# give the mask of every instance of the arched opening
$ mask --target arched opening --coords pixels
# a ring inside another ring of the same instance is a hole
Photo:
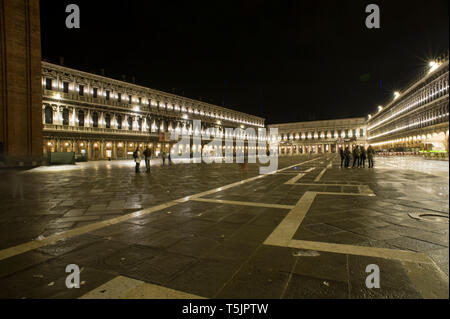
[[[132,122],[133,122],[131,117],[128,117],[127,121],[128,123],[128,130],[132,130]]]
[[[48,104],[45,108],[44,112],[45,114],[45,124],[53,124],[53,110],[51,106],[49,105]]]
[[[105,126],[106,128],[110,128],[111,126],[111,118],[110,114],[106,114],[105,117]]]
[[[64,108],[62,113],[63,119],[63,125],[69,125],[69,112],[68,108]]]
[[[122,129],[122,117],[120,114],[118,117],[117,115],[117,121],[116,119],[117,123],[117,127],[118,129]]]
[[[78,113],[78,125],[82,127],[84,126],[84,111],[82,110],[81,109]]]
[[[92,121],[93,127],[98,127],[98,113],[96,112],[95,111],[92,115]]]

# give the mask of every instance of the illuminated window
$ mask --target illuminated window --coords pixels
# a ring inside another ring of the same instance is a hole
[[[46,81],[46,89],[48,90],[52,90],[52,79],[47,78]]]
[[[84,111],[82,110],[81,109],[78,113],[78,125],[80,126],[84,126]]]
[[[105,126],[106,128],[110,128],[111,119],[109,114],[106,114],[105,117]]]
[[[66,108],[64,108],[63,113],[63,125],[69,125],[69,110]]]
[[[92,115],[92,121],[93,127],[98,127],[98,113],[96,112],[95,111]]]
[[[53,111],[51,106],[47,105],[45,108],[45,124],[53,124]]]
[[[130,117],[128,117],[128,130],[132,130],[132,118]]]

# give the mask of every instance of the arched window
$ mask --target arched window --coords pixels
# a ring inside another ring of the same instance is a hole
[[[151,118],[149,117],[146,118],[147,128],[150,133],[152,132],[152,127]]]
[[[127,121],[128,123],[128,130],[132,130],[132,122],[133,122],[131,117],[128,117]]]
[[[106,114],[105,117],[105,126],[106,128],[110,128],[111,126],[111,118],[110,114]]]
[[[117,127],[118,129],[122,129],[122,116],[120,115],[118,115],[116,120],[117,122]]]
[[[78,125],[80,126],[84,126],[84,111],[82,110],[81,109],[78,113]]]
[[[64,108],[63,111],[63,125],[69,125],[69,112],[68,108]]]
[[[92,115],[92,119],[93,127],[98,127],[98,113],[96,112],[95,111]]]
[[[53,110],[51,106],[49,105],[48,104],[45,108],[44,113],[45,111],[45,124],[53,124]]]

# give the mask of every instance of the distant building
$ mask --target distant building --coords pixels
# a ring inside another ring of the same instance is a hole
[[[42,102],[43,148],[44,158],[51,152],[74,152],[79,156],[83,155],[89,160],[103,159],[107,158],[118,159],[130,158],[136,147],[149,147],[153,155],[157,155],[161,152],[182,152],[181,148],[174,150],[173,146],[177,141],[170,141],[170,132],[177,129],[180,133],[193,131],[193,119],[201,120],[203,134],[207,128],[213,128],[215,133],[221,136],[225,135],[224,128],[264,128],[264,119],[259,117],[203,102],[100,76],[53,64],[42,62]],[[191,144],[182,146],[192,151],[192,139]],[[202,137],[203,145],[208,142],[208,137]],[[227,138],[234,138],[230,136],[223,136]]]
[[[364,117],[359,118],[337,119],[333,120],[315,121],[276,124],[268,125],[268,128],[278,128],[279,155],[288,155],[317,153],[337,153],[341,147],[346,145],[361,144],[366,144],[366,121]]]
[[[405,149],[418,151],[423,150],[448,150],[449,126],[449,58],[448,53],[435,61],[430,62],[429,67],[424,73],[403,91],[395,92],[393,99],[388,105],[380,106],[375,114],[369,115],[367,127],[368,133],[368,142],[379,149]]]
[[[341,146],[352,144],[372,145],[377,149],[418,151],[425,150],[448,150],[449,144],[449,58],[448,53],[444,56],[431,62],[428,69],[416,79],[402,92],[395,92],[393,100],[387,106],[379,106],[376,113],[365,118],[353,118],[337,120],[317,121],[277,124],[269,125],[269,127],[278,128],[279,155],[318,153],[336,153]]]

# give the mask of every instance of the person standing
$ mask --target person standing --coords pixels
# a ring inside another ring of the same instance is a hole
[[[357,144],[355,147],[354,145],[353,152],[353,161],[352,168],[355,168],[355,165],[358,165],[359,167],[359,148]]]
[[[135,168],[135,172],[138,173],[140,173],[140,167],[141,157],[141,153],[138,147],[137,147],[135,151],[133,153],[134,160],[136,164]]]
[[[146,172],[149,173],[150,171],[150,164],[151,152],[149,148],[147,147],[149,146],[147,146],[143,153],[144,155],[145,162],[146,168]]]
[[[373,157],[374,159],[375,152],[371,145],[370,144],[367,150],[367,153],[369,168],[373,168],[374,166],[374,162]]]
[[[165,163],[166,155],[164,151],[162,153],[162,165],[165,166]]]
[[[351,153],[349,149],[349,146],[347,146],[344,152],[345,160],[345,168],[349,168],[350,162]]]
[[[364,168],[365,168],[365,161],[367,157],[367,153],[365,148],[362,144],[361,147],[361,167]]]
[[[171,154],[169,151],[168,156],[168,165],[172,165]]]
[[[345,156],[343,148],[342,147],[339,149],[340,159],[341,157],[341,162],[340,166],[342,169],[343,165],[344,163],[345,165]]]

